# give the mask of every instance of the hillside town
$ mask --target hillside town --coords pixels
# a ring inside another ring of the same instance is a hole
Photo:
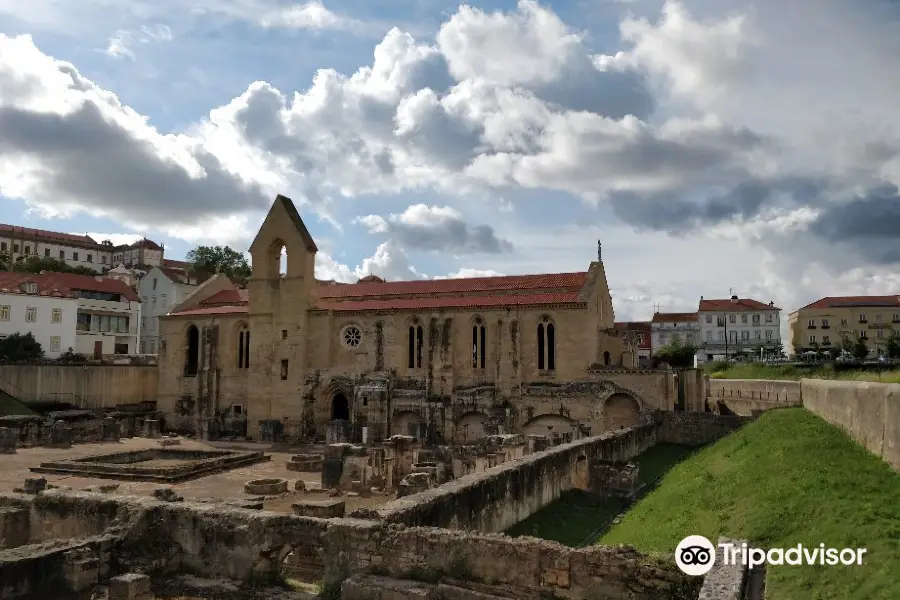
[[[68,353],[97,359],[132,356],[152,356],[158,353],[160,320],[179,309],[211,274],[196,272],[187,261],[165,258],[165,247],[145,238],[128,245],[114,245],[106,240],[98,242],[87,235],[78,235],[0,224],[0,315],[0,340],[14,334],[31,334],[40,345],[47,359],[56,359]],[[792,311],[784,322],[781,309],[771,301],[740,297],[712,298],[700,297],[696,310],[689,312],[655,312],[649,321],[615,321],[614,328],[625,342],[635,365],[648,367],[676,346],[693,348],[693,365],[722,360],[771,361],[798,359],[890,360],[900,358],[900,294],[883,296],[828,296]],[[30,271],[24,267],[32,259],[65,266],[69,272]]]

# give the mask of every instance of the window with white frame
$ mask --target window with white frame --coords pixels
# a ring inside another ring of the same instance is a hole
[[[50,336],[50,351],[60,351],[60,336]]]
[[[771,313],[767,313],[765,316],[765,322],[768,323],[772,323],[774,318],[774,315]]]
[[[810,335],[809,338],[809,343],[812,344],[816,343],[816,336],[814,335]]]
[[[26,307],[26,322],[36,322],[37,318],[37,307]]]
[[[10,317],[11,307],[8,305],[0,306],[0,321],[9,321]]]
[[[53,308],[51,315],[51,323],[61,323],[62,310],[58,308]]]

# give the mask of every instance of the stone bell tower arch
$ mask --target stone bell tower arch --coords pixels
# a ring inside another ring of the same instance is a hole
[[[247,397],[248,434],[256,438],[261,420],[292,418],[297,419],[301,416],[300,387],[306,366],[305,362],[308,327],[307,312],[311,305],[316,283],[314,276],[315,255],[318,249],[292,201],[278,194],[250,247],[251,261],[251,276],[249,281],[250,375]],[[286,254],[286,271],[281,273],[282,251]]]

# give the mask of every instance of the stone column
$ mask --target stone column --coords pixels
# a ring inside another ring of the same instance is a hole
[[[143,429],[143,437],[153,439],[160,438],[160,432],[159,421],[155,419],[145,419]]]
[[[58,420],[51,426],[50,435],[50,446],[57,448],[72,448],[71,435],[68,427],[65,421]]]
[[[4,427],[0,427],[0,454],[15,454],[18,443],[18,432],[16,429]]]
[[[106,417],[102,423],[102,437],[103,441],[112,441],[119,442],[121,435],[119,423],[112,417]]]

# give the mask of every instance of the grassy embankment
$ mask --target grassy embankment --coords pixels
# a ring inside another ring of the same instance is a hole
[[[626,543],[648,552],[672,552],[680,540],[691,534],[701,534],[714,541],[721,535],[749,540],[753,545],[765,548],[787,548],[801,543],[807,547],[867,548],[863,566],[773,566],[768,569],[768,596],[782,600],[897,600],[900,593],[900,475],[839,430],[802,408],[766,412],[756,421],[674,466],[662,479],[659,486],[638,503],[598,541],[604,544]],[[592,525],[585,523],[584,532]]]
[[[714,367],[707,370],[711,379],[739,379],[798,380],[802,378],[812,378],[851,381],[863,381],[889,383],[900,383],[900,369],[887,370],[880,373],[872,370],[850,370],[838,371],[826,366],[811,368],[798,367],[793,365],[767,365],[750,363],[733,365],[725,369],[718,369]]]

